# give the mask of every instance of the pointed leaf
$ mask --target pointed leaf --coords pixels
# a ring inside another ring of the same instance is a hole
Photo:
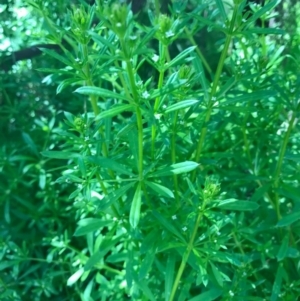
[[[112,221],[110,220],[103,220],[95,218],[88,218],[81,220],[78,222],[78,226],[79,225],[75,231],[74,236],[81,236],[100,229],[112,223]]]
[[[174,198],[174,195],[172,191],[166,187],[153,182],[145,181],[145,184],[155,191],[156,192],[161,195],[165,197],[172,198]]]
[[[101,167],[106,169],[113,170],[120,173],[120,174],[124,174],[132,176],[134,176],[134,174],[125,166],[115,161],[115,160],[103,157],[99,157],[93,156],[94,157],[89,157],[87,158],[89,162],[91,162]]]
[[[170,113],[170,112],[186,108],[191,106],[197,103],[199,103],[199,100],[184,100],[186,101],[182,101],[178,103],[172,105],[168,107],[165,111],[165,113]]]
[[[249,201],[244,201],[233,199],[229,199],[225,200],[219,201],[218,208],[226,210],[247,211],[250,211],[258,209],[259,205],[256,203]]]
[[[180,238],[181,241],[185,242],[185,240],[184,238],[178,230],[164,217],[159,213],[157,211],[153,211],[153,213],[152,213],[155,217],[160,223],[160,224],[170,232],[172,233],[179,238]]]
[[[282,219],[278,222],[276,226],[279,227],[283,227],[288,226],[297,221],[300,219],[300,210],[298,211],[297,211],[293,213],[289,214],[286,216],[282,217]]]
[[[46,157],[58,159],[66,159],[79,158],[81,154],[68,152],[60,151],[44,151],[40,153]]]
[[[134,111],[135,107],[132,105],[118,105],[111,108],[102,112],[98,115],[96,116],[95,120],[99,120],[105,118],[110,118],[116,116],[125,111]]]
[[[141,184],[140,182],[137,186],[133,199],[131,206],[129,221],[130,221],[130,226],[131,224],[132,228],[136,228],[139,222],[140,218],[141,200]]]
[[[70,286],[77,282],[77,280],[81,277],[84,272],[84,270],[85,269],[81,268],[78,270],[70,277],[69,278],[67,281],[67,285]]]
[[[76,92],[80,94],[89,95],[93,95],[100,96],[105,99],[108,98],[116,99],[120,99],[129,101],[129,99],[124,95],[102,88],[91,86],[85,86],[77,89],[73,92]]]
[[[289,244],[289,234],[286,234],[284,238],[281,245],[277,255],[277,260],[280,261],[287,257]]]
[[[185,162],[177,163],[167,167],[158,170],[150,175],[150,177],[160,177],[189,172],[193,170],[199,166],[199,164],[195,162],[191,161],[187,161]]]
[[[195,50],[196,46],[192,46],[190,47],[189,47],[183,51],[178,55],[170,62],[167,64],[167,68],[168,68],[172,67],[176,65],[189,54]]]

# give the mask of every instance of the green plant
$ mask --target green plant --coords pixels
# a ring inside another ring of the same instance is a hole
[[[160,14],[157,0],[149,13],[150,26],[138,23],[129,8],[123,4],[98,2],[93,6],[83,5],[73,8],[65,16],[69,26],[64,30],[47,17],[47,22],[52,39],[57,43],[63,37],[71,47],[61,45],[63,54],[47,49],[42,50],[46,55],[56,59],[65,66],[59,69],[39,68],[41,72],[53,73],[59,82],[57,93],[72,88],[75,94],[65,93],[70,99],[77,95],[84,104],[81,112],[72,113],[64,107],[64,123],[60,123],[51,133],[54,144],[49,150],[43,149],[45,173],[56,162],[62,171],[55,183],[62,191],[68,185],[69,197],[63,194],[62,199],[70,204],[66,210],[60,205],[62,212],[69,210],[68,220],[78,224],[71,240],[71,229],[58,236],[48,233],[45,241],[48,264],[61,264],[62,277],[72,293],[67,300],[191,300],[296,300],[300,289],[298,262],[299,228],[299,135],[296,130],[299,111],[299,80],[293,69],[285,70],[281,66],[292,58],[299,65],[298,57],[284,51],[286,46],[273,37],[284,34],[283,30],[275,28],[260,28],[253,25],[258,18],[263,18],[276,7],[278,1],[268,1],[264,7],[254,7],[252,16],[242,15],[246,2],[237,0],[230,4],[215,0],[214,4],[203,1],[173,1],[170,16]],[[217,33],[220,56],[215,70],[197,44],[197,33],[204,28]],[[31,2],[41,14],[47,16],[44,7],[38,2]],[[47,297],[64,288],[53,285],[53,289],[44,293]],[[49,283],[56,277],[50,274]],[[49,172],[49,185],[53,184]]]

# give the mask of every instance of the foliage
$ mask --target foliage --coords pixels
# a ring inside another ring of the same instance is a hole
[[[295,69],[299,67],[299,48],[286,31],[275,27],[256,26],[258,18],[265,24],[278,4],[272,0],[262,6],[251,6],[252,11],[245,12],[246,1],[173,1],[169,15],[161,14],[158,1],[146,7],[148,20],[143,22],[133,14],[127,5],[100,1],[92,6],[83,2],[64,11],[63,17],[52,14],[42,1],[26,1],[45,22],[49,41],[60,45],[61,52],[43,48],[44,55],[42,63],[33,62],[39,73],[32,71],[25,76],[21,68],[3,76],[2,105],[1,188],[4,193],[0,199],[3,218],[0,229],[1,233],[0,294],[1,300],[149,300],[273,300],[297,300],[300,290],[299,271],[299,134],[298,127],[300,79]],[[207,43],[215,55],[216,64],[207,59],[209,55],[198,44],[198,34],[204,30],[213,36]],[[41,87],[39,74],[46,74]]]

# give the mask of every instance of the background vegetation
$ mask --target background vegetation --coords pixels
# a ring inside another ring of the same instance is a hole
[[[299,101],[300,89],[299,67],[300,63],[300,4],[292,1],[267,1],[255,4],[240,0],[228,1],[170,1],[168,6],[157,1],[133,1],[131,7],[116,1],[77,2],[61,1],[16,1],[2,1],[0,8],[0,189],[0,300],[84,300],[183,300],[197,301],[216,300],[298,300],[300,293],[299,249],[300,203]]]

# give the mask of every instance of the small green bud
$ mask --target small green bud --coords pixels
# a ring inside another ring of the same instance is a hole
[[[82,131],[83,130],[85,125],[84,120],[80,117],[76,117],[74,121],[75,128],[79,131]]]

